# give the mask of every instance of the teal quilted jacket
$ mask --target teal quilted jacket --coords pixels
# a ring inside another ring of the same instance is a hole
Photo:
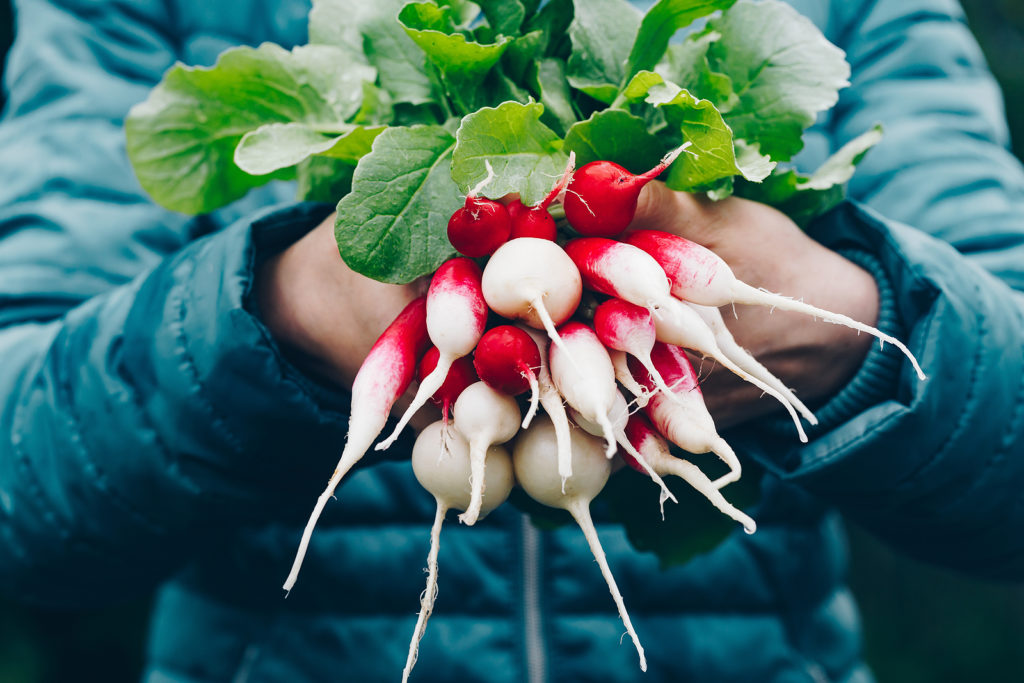
[[[215,214],[190,219],[158,208],[141,191],[125,158],[123,118],[174,61],[209,63],[229,44],[304,43],[306,4],[298,0],[16,0],[17,32],[5,82],[9,99],[0,130],[0,590],[18,600],[53,605],[104,604],[159,587],[144,679],[150,683],[279,683],[398,680],[418,607],[433,503],[402,462],[365,467],[347,482],[321,522],[297,588],[286,601],[280,590],[305,517],[333,465],[346,431],[346,397],[306,378],[284,360],[253,307],[253,267],[315,225],[331,207],[291,203],[288,187],[269,187]],[[809,170],[851,137],[881,121],[887,134],[850,183],[851,201],[813,224],[812,235],[874,273],[882,295],[881,327],[907,340],[930,378],[922,384],[891,348],[872,350],[853,381],[817,411],[822,422],[803,446],[775,420],[763,420],[728,434],[742,454],[766,469],[754,536],[739,533],[683,566],[662,571],[653,555],[633,551],[619,528],[604,523],[599,531],[651,665],[644,681],[871,681],[861,659],[857,611],[844,580],[846,563],[840,513],[912,556],[982,576],[1020,578],[1024,571],[1024,178],[1009,152],[1000,96],[954,0],[793,0],[848,55],[854,74],[837,107],[816,125],[798,162]],[[640,679],[635,655],[578,529],[539,532],[508,505],[474,529],[447,524],[440,553],[440,598],[413,677],[419,681],[616,681]]]

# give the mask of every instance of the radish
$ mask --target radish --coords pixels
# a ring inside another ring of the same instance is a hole
[[[530,406],[522,424],[523,429],[528,427],[536,412],[539,398],[539,386],[537,376],[541,363],[540,352],[533,338],[521,329],[511,325],[503,325],[491,329],[484,334],[477,345],[474,357],[474,366],[479,377],[491,387],[510,396],[516,396],[528,390],[531,392]]]
[[[609,418],[613,426],[616,441],[620,447],[637,467],[661,487],[660,503],[662,511],[662,516],[664,520],[664,503],[668,500],[678,503],[678,501],[661,478],[660,473],[649,464],[644,455],[635,448],[627,436],[625,430],[630,419],[630,414],[626,401],[621,392],[616,391],[616,396]],[[571,414],[576,424],[588,433],[594,436],[603,437],[603,431],[600,426],[591,422],[574,410],[570,409]]]
[[[489,161],[485,161],[487,176],[468,193],[463,207],[456,210],[449,219],[447,231],[448,239],[458,252],[468,257],[477,258],[489,255],[508,240],[511,232],[511,218],[505,204],[478,195],[495,175]]]
[[[717,486],[694,464],[686,460],[671,455],[668,444],[643,414],[637,413],[630,416],[625,431],[629,443],[642,454],[647,463],[646,467],[628,451],[620,454],[625,463],[635,470],[647,474],[647,467],[662,475],[674,475],[683,479],[712,503],[719,510],[742,525],[746,533],[755,533],[756,527],[754,520],[728,502],[720,492]]]
[[[656,333],[658,341],[690,349],[711,357],[738,376],[757,387],[780,402],[789,413],[796,427],[800,441],[806,443],[808,439],[796,411],[781,393],[743,369],[721,350],[712,331],[702,317],[693,309],[684,302],[674,299],[668,307],[670,314],[655,320]]]
[[[579,271],[562,248],[550,241],[536,238],[519,238],[505,243],[491,257],[483,271],[482,288],[485,301],[493,311],[504,317],[525,322],[529,326],[545,330],[553,342],[558,345],[562,343],[555,328],[572,316],[580,302],[582,287]]]
[[[779,378],[774,375],[741,346],[736,341],[726,325],[718,308],[689,303],[687,305],[698,313],[711,330],[723,354],[741,368],[777,391],[812,425],[818,424],[818,420],[814,415]]]
[[[606,455],[610,458],[614,455],[616,441],[613,427],[609,419],[609,413],[613,407],[617,391],[614,370],[609,355],[592,329],[582,323],[572,321],[561,326],[558,330],[564,345],[554,345],[549,351],[550,370],[555,386],[568,404],[587,419],[601,427],[607,443]]]
[[[316,524],[326,504],[345,475],[361,459],[385,426],[392,406],[410,385],[418,362],[429,344],[426,322],[426,296],[421,296],[409,303],[380,336],[372,347],[354,379],[351,392],[351,409],[348,434],[342,455],[325,490],[319,497],[304,530],[292,567],[283,587],[288,592],[294,586]]]
[[[609,355],[612,361],[616,379],[622,386],[634,396],[634,404],[641,408],[645,406],[649,400],[649,394],[635,379],[630,372],[628,368],[628,358],[625,352],[612,349],[609,349]]]
[[[565,250],[579,271],[583,283],[588,289],[617,298],[647,309],[656,317],[662,317],[662,309],[672,306],[674,302],[667,277],[656,260],[639,248],[615,240],[599,237],[587,237],[571,240],[565,246]]]
[[[735,303],[760,305],[802,313],[873,335],[882,342],[892,343],[907,356],[920,380],[927,379],[916,358],[902,342],[874,328],[841,314],[833,313],[794,299],[755,288],[737,279],[728,265],[714,252],[690,240],[660,231],[652,230],[639,230],[628,234],[625,241],[646,251],[660,263],[670,280],[673,295],[688,302],[717,307]]]
[[[510,240],[522,237],[530,237],[555,241],[557,234],[556,222],[546,207],[541,205],[527,207],[520,200],[516,199],[506,205],[511,219],[511,225]]]
[[[490,446],[504,443],[513,438],[519,430],[520,420],[520,410],[514,399],[489,387],[485,382],[481,381],[467,387],[456,402],[453,411],[455,428],[469,443],[471,465],[469,483],[472,495],[468,506],[459,517],[460,521],[468,525],[475,524],[480,515],[485,487],[485,455]]]
[[[462,257],[447,260],[433,275],[426,299],[426,325],[430,339],[440,353],[437,365],[431,373],[423,379],[412,402],[400,419],[391,435],[376,446],[376,450],[384,450],[394,443],[411,418],[443,384],[454,360],[472,353],[484,332],[488,313],[481,288],[481,270],[472,260]]]
[[[445,425],[439,421],[430,425],[420,433],[413,448],[411,462],[414,474],[419,482],[436,499],[436,510],[431,536],[426,587],[421,597],[421,607],[410,645],[402,681],[407,681],[417,658],[419,643],[423,635],[437,595],[437,564],[440,531],[447,511],[452,508],[464,511],[470,503],[471,495],[468,483],[471,471],[469,446],[461,435],[447,431]],[[492,446],[486,450],[486,492],[481,503],[480,519],[499,506],[509,497],[513,484],[513,474],[511,458],[506,450],[499,446]]]
[[[656,341],[656,329],[653,317],[648,310],[617,298],[611,298],[599,305],[595,313],[593,323],[595,332],[602,343],[610,349],[630,354],[638,360],[649,373],[658,389],[670,397],[675,396],[654,367],[649,356]]]
[[[605,579],[623,622],[638,651],[641,669],[647,671],[645,654],[631,623],[622,598],[609,567],[590,514],[590,503],[607,483],[611,470],[611,462],[603,456],[601,442],[577,428],[571,429],[572,474],[562,487],[553,452],[556,448],[555,430],[550,420],[540,417],[517,438],[513,451],[513,465],[516,479],[525,492],[533,499],[547,506],[566,510],[571,514],[582,530]]]
[[[570,426],[561,395],[555,387],[549,371],[548,355],[549,339],[533,328],[519,327],[533,339],[538,348],[541,363],[538,375],[538,382],[540,390],[540,402],[554,426],[557,444],[558,464],[559,473],[562,478],[563,488],[566,479],[572,475],[572,469],[570,439]]]
[[[741,464],[730,446],[716,431],[713,420],[704,403],[697,376],[683,348],[659,342],[652,351],[652,362],[681,401],[671,401],[663,394],[656,392],[643,410],[659,432],[682,449],[694,453],[713,452],[730,468],[730,472],[714,482],[717,489],[739,479],[741,475]],[[636,359],[630,358],[630,367],[638,381],[649,390],[654,390],[654,383]]]
[[[633,221],[641,188],[665,170],[690,143],[685,143],[665,156],[657,166],[642,175],[634,175],[621,166],[612,162],[599,160],[588,163],[575,172],[566,192],[563,202],[566,218],[571,226],[582,235],[598,237],[613,237],[621,233]]]

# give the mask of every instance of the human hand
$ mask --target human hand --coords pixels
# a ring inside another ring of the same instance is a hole
[[[376,339],[411,300],[425,292],[426,284],[394,285],[382,283],[354,272],[341,259],[334,237],[335,214],[331,214],[317,227],[288,248],[263,264],[256,276],[258,303],[262,319],[279,345],[294,364],[309,375],[347,389]],[[414,427],[421,428],[432,420],[421,410],[420,418],[413,421]],[[408,394],[396,403],[395,412],[402,412],[409,402]]]
[[[729,264],[738,278],[749,284],[875,325],[879,307],[877,286],[871,274],[810,238],[784,214],[764,205],[734,197],[718,202],[671,190],[661,183],[651,183],[644,189],[631,229],[658,229],[680,235],[712,249]],[[806,402],[831,396],[850,380],[863,360],[874,338],[839,325],[829,324],[802,314],[774,310],[759,306],[740,305],[722,310],[724,319],[739,344],[747,349]],[[760,390],[707,360],[695,359],[700,374],[706,402],[719,427],[727,427],[781,409],[777,403],[762,398]]]

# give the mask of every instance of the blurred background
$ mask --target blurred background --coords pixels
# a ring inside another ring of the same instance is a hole
[[[984,583],[902,558],[857,529],[851,528],[851,582],[860,604],[865,625],[865,654],[880,683],[963,683],[969,681],[1017,683],[1024,680],[1024,587]],[[0,683],[137,682],[141,665],[149,602],[145,600],[88,612],[53,612],[36,610],[0,601]],[[1024,0],[964,0],[967,15],[994,72],[1003,86],[1016,155],[1024,159]],[[8,0],[0,0],[0,67],[11,38],[11,11]]]

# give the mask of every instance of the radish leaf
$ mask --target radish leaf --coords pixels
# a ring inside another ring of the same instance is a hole
[[[464,198],[450,176],[449,169],[455,139],[441,126],[389,127],[375,139],[371,152],[359,161],[352,183],[352,191],[339,201],[335,234],[342,258],[355,271],[383,282],[405,284],[421,276],[430,274],[455,253],[445,234],[448,218],[463,202]]]
[[[644,17],[629,55],[624,77],[628,79],[640,71],[653,69],[665,53],[671,37],[679,30],[690,25],[694,21],[715,11],[730,7],[737,0],[662,0],[649,9]]]
[[[576,0],[573,20],[569,27],[569,33],[572,43],[572,53],[568,61],[568,80],[573,87],[604,103],[612,103],[625,77],[625,62],[640,25],[640,18],[635,8],[625,0]]]
[[[466,192],[487,176],[485,161],[491,164],[496,176],[482,189],[482,194],[491,198],[499,198],[510,193],[519,193],[524,204],[535,204],[543,199],[564,171],[567,155],[562,150],[562,142],[552,130],[539,121],[543,108],[539,103],[522,104],[514,102],[507,102],[496,108],[485,108],[464,118],[457,132],[457,141],[452,160],[451,175],[462,191]]]
[[[641,173],[657,165],[666,151],[666,144],[648,131],[645,121],[625,111],[609,109],[594,113],[588,120],[574,124],[569,130],[565,139],[565,150],[576,152],[576,165],[580,166],[595,160],[605,160],[614,162],[634,173]]]
[[[244,135],[236,149],[234,159],[239,168],[252,175],[262,175],[295,165],[312,155],[323,155],[347,161],[354,166],[359,159],[369,152],[373,141],[386,127],[373,127],[349,126],[349,130],[338,135],[326,135],[303,123],[271,123],[263,126]]]

